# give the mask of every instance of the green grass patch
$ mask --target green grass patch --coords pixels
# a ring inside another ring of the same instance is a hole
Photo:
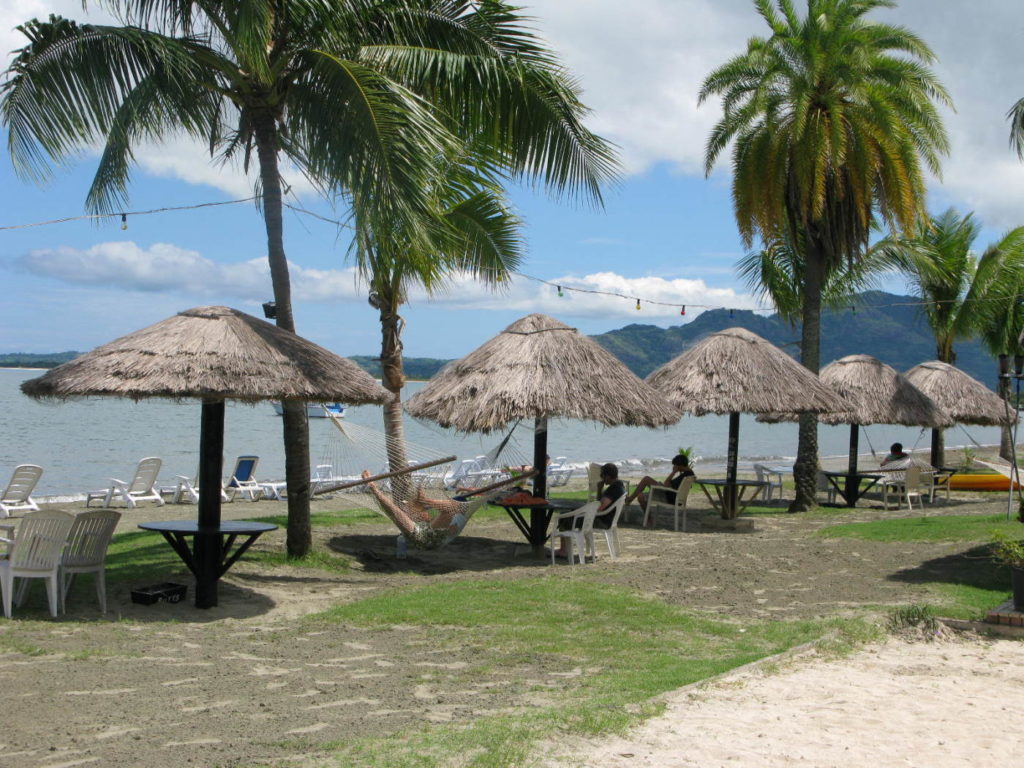
[[[282,551],[258,551],[251,549],[245,554],[245,558],[269,566],[290,566],[312,568],[335,573],[345,573],[351,570],[352,560],[348,557],[317,549],[300,558],[292,558]]]
[[[652,697],[832,633],[848,632],[852,645],[868,634],[861,623],[807,621],[736,624],[691,612],[631,593],[628,589],[577,579],[543,577],[513,581],[464,581],[393,592],[335,608],[309,619],[317,624],[341,622],[364,626],[399,626],[421,628],[434,648],[448,641],[477,653],[478,662],[465,672],[467,679],[478,679],[484,672],[523,670],[526,680],[548,672],[581,671],[546,689],[555,704],[509,715],[482,717],[470,723],[429,727],[394,738],[373,739],[337,745],[339,764],[431,767],[449,765],[453,754],[466,756],[461,765],[483,768],[522,765],[535,741],[562,732],[589,734],[619,732],[653,712]],[[509,697],[520,693],[512,682]]]
[[[896,542],[903,541],[949,541],[982,542],[992,541],[994,532],[1001,531],[1011,536],[1015,535],[1024,537],[1024,527],[1015,519],[1007,520],[1005,515],[970,516],[962,515],[941,515],[894,519],[836,525],[820,530],[816,535],[828,538],[853,538],[876,541]]]
[[[363,508],[345,509],[333,511],[312,513],[310,517],[311,526],[315,528],[320,527],[335,527],[378,522],[385,523],[389,522],[380,514],[372,510]],[[254,520],[274,524],[284,528],[288,523],[287,514],[282,515],[269,515],[251,518]]]

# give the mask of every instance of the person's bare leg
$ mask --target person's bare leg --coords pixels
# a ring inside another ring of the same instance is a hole
[[[626,505],[632,504],[637,497],[638,496],[649,487],[658,483],[655,479],[649,476],[644,476],[639,482],[632,493],[627,498],[625,502]]]
[[[405,536],[412,536],[416,529],[416,524],[412,517],[400,506],[378,488],[375,483],[371,482],[366,485],[378,502],[385,513]],[[362,477],[366,478],[371,476],[369,472],[364,470]]]

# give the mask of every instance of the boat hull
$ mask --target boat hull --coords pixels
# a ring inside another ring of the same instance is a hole
[[[950,478],[949,486],[952,490],[975,491],[1008,491],[1010,487],[1010,479],[1000,474],[995,473],[973,474],[956,473]]]
[[[329,415],[340,418],[344,416],[345,407],[337,403],[306,403],[307,418],[328,418]],[[278,402],[273,402],[272,404],[277,415],[283,415],[283,406]]]

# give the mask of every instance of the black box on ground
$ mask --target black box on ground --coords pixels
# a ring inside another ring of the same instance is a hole
[[[185,599],[187,591],[187,586],[175,583],[162,583],[159,584],[132,590],[131,595],[132,602],[137,604],[150,605],[160,601],[171,603],[176,603]]]

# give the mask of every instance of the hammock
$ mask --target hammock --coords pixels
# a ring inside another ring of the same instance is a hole
[[[405,465],[394,468],[390,466],[392,440],[379,432],[332,416],[330,420],[339,431],[325,452],[314,476],[313,494],[335,493],[340,500],[352,506],[375,509],[392,521],[399,530],[399,557],[407,545],[420,549],[438,549],[456,537],[479,508],[496,496],[501,489],[534,475],[514,469],[503,463],[513,459],[511,432],[488,454],[470,461],[474,468],[459,475],[450,470],[457,457],[408,442],[404,443]],[[460,494],[451,499],[445,490],[457,487]]]

